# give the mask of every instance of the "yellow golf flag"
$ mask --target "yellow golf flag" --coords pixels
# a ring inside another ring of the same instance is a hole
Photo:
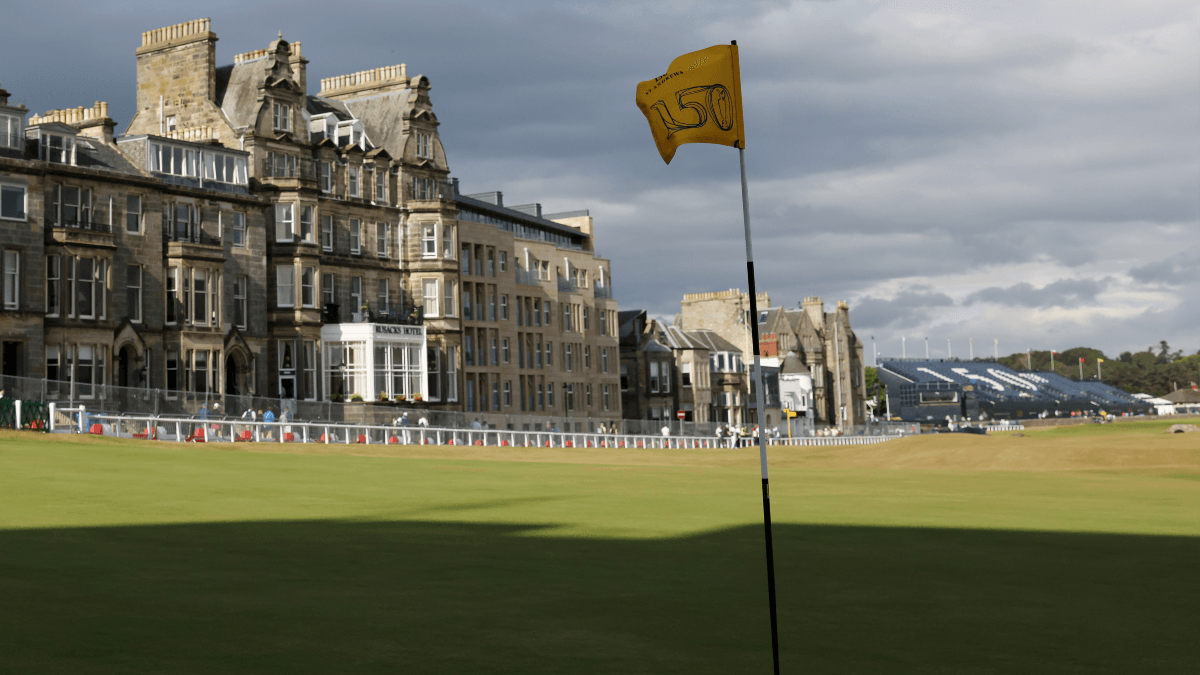
[[[709,143],[744,147],[738,49],[736,44],[715,46],[678,57],[673,61],[665,74],[652,80],[639,83],[635,101],[648,120],[657,147],[664,161],[669,164],[678,146],[687,143]]]

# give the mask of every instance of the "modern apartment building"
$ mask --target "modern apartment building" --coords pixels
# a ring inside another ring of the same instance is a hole
[[[137,56],[137,109],[124,134],[116,138],[106,102],[32,117],[0,89],[0,258],[4,303],[0,313],[2,374],[62,381],[76,397],[101,384],[167,389],[191,397],[216,393],[318,401],[417,399],[431,409],[522,416],[572,413],[619,418],[615,317],[609,261],[595,257],[591,217],[585,212],[541,216],[539,206],[504,208],[499,193],[463,197],[452,180],[429,95],[430,81],[401,64],[321,80],[318,94],[309,95],[302,46],[279,37],[263,49],[237,54],[230,65],[218,66],[215,36],[207,18],[143,33]]]

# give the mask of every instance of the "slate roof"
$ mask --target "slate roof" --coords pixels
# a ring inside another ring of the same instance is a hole
[[[241,128],[255,125],[258,106],[257,96],[259,87],[263,85],[269,70],[267,66],[274,61],[273,55],[222,67],[216,68],[216,102],[234,128]]]

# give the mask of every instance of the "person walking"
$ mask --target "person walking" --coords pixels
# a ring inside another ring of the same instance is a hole
[[[262,418],[264,422],[270,425],[273,425],[276,420],[275,414],[272,409],[268,408],[265,412]],[[274,426],[269,426],[266,431],[267,438],[273,438],[273,427]]]

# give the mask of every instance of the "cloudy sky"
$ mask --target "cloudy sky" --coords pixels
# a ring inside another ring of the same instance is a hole
[[[773,305],[795,306],[806,295],[850,302],[853,327],[867,341],[874,334],[881,354],[898,356],[905,335],[911,355],[923,355],[926,336],[932,356],[965,355],[971,337],[982,354],[999,338],[1001,353],[1092,345],[1113,356],[1165,340],[1191,354],[1200,346],[1200,10],[1194,0],[860,0],[737,3],[673,0],[654,2],[291,2],[263,7],[242,2],[21,3],[6,9],[7,34],[0,44],[0,84],[36,112],[106,100],[119,125],[128,124],[135,100],[134,54],[143,30],[211,16],[221,64],[282,34],[305,45],[312,94],[319,78],[399,63],[428,76],[451,168],[466,192],[502,190],[509,205],[538,201],[549,211],[591,209],[599,252],[612,259],[619,305],[670,318],[684,293],[746,288],[737,152],[727,147],[685,145],[668,168],[660,159],[634,100],[635,83],[659,75],[680,54],[736,39],[740,46],[758,288],[769,292]]]

